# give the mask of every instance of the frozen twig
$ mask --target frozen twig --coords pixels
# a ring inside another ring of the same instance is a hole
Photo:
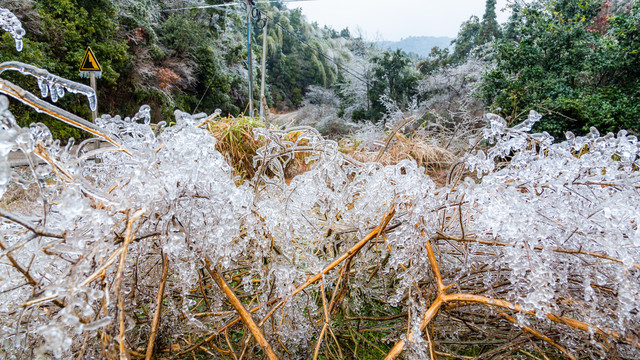
[[[226,283],[215,267],[208,258],[205,258],[205,266],[208,272],[224,293],[233,306],[238,312],[242,320],[249,329],[270,360],[277,360],[277,356],[269,344],[259,328],[253,320],[249,312],[245,309],[243,305]]]
[[[154,346],[162,313],[162,305],[164,294],[165,287],[167,279],[169,266],[169,261],[167,255],[163,255],[162,269],[161,280],[158,291],[156,301],[156,310],[153,317],[151,329],[151,335],[150,333],[148,344],[146,349],[145,360],[152,360]]]

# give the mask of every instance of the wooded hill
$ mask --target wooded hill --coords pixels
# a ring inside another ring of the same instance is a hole
[[[391,106],[403,110],[420,105],[452,112],[451,103],[472,102],[474,110],[495,112],[514,122],[533,109],[546,115],[535,130],[544,130],[561,139],[568,129],[582,135],[594,125],[604,132],[625,128],[636,133],[640,128],[640,4],[630,0],[538,0],[525,3],[517,1],[510,5],[512,14],[508,22],[501,27],[496,20],[495,0],[487,0],[483,17],[473,16],[462,24],[458,35],[450,45],[430,49],[429,56],[418,64],[401,51],[381,50],[347,29],[335,30],[307,22],[300,10],[290,10],[281,2],[259,3],[253,15],[269,19],[266,46],[266,99],[271,110],[286,111],[300,107],[311,86],[319,86],[334,94],[338,102],[326,105],[336,108],[336,121],[380,121]],[[151,105],[153,122],[171,118],[174,110],[211,113],[219,107],[223,114],[247,114],[248,94],[246,9],[241,2],[214,0],[199,2],[180,0],[145,1],[139,0],[7,0],[4,5],[21,19],[27,32],[24,51],[17,53],[10,34],[4,33],[0,42],[0,61],[18,60],[44,68],[59,76],[80,80],[78,70],[86,46],[91,46],[105,71],[99,81],[99,113],[133,115],[141,104]],[[260,62],[262,55],[262,29],[258,20],[252,18],[253,99],[259,99]],[[18,106],[14,112],[22,125],[43,120],[59,138],[84,136],[77,131],[28,112]],[[88,106],[77,99],[60,99],[62,106],[86,118],[90,117]],[[11,80],[31,91],[37,90],[35,85],[14,74]],[[454,86],[443,80],[454,72],[459,85]]]

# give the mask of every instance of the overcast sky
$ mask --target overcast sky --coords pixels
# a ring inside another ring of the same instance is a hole
[[[314,21],[321,25],[327,25],[337,30],[349,27],[353,35],[358,27],[362,30],[364,36],[370,40],[389,40],[394,41],[411,36],[442,36],[455,37],[462,22],[468,20],[471,15],[475,15],[481,18],[484,12],[485,0],[315,0],[310,1],[288,3],[289,8],[300,8],[309,21]],[[496,11],[499,23],[505,22],[510,15],[506,8],[507,0],[497,0]]]

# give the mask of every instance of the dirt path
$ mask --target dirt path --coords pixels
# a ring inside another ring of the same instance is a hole
[[[26,157],[22,151],[13,151],[9,153],[8,161],[11,168],[15,167],[28,166],[29,163]],[[44,164],[45,162],[38,157],[34,156],[34,160],[39,164]],[[72,152],[76,152],[78,145],[72,147]]]
[[[272,124],[276,124],[281,127],[284,126],[288,126],[293,123],[300,119],[301,115],[300,110],[290,112],[281,114],[271,114],[269,117],[269,122]]]

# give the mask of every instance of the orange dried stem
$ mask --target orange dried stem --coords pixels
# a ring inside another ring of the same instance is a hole
[[[242,320],[252,333],[258,343],[263,349],[269,360],[276,360],[278,359],[275,353],[267,341],[259,327],[255,323],[250,314],[244,307],[243,305],[211,262],[209,258],[205,256],[205,265],[208,272],[226,296],[232,305],[239,314]]]
[[[168,256],[165,254],[163,258],[163,265],[162,269],[161,282],[159,287],[157,296],[156,301],[156,310],[152,322],[152,328],[147,347],[146,351],[145,360],[149,360],[152,358],[155,341],[158,332],[158,328],[160,320],[162,309],[162,302],[164,294],[164,291],[167,279],[169,265]]]

